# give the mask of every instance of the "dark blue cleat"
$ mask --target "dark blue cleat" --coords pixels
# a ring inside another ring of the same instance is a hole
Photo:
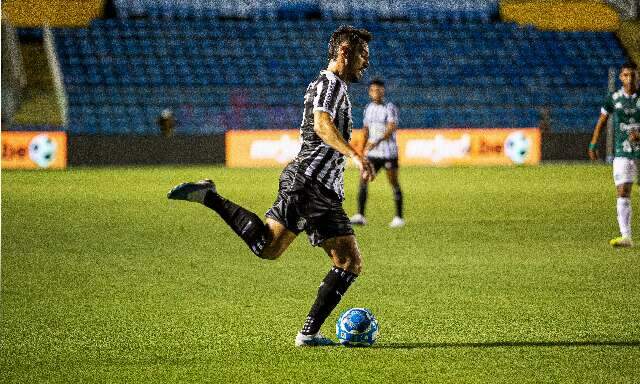
[[[188,182],[177,185],[168,192],[167,197],[168,199],[179,200],[183,200],[193,202],[203,203],[206,194],[210,191],[214,193],[217,193],[215,185],[212,180],[207,179],[196,182]]]

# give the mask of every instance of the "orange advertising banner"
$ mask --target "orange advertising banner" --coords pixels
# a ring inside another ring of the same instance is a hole
[[[403,165],[424,165],[439,166],[462,165],[484,165],[537,164],[541,161],[541,136],[538,128],[524,128],[520,129],[401,129],[396,132],[399,150],[399,162]],[[298,130],[280,130],[252,131],[236,130],[226,132],[226,166],[231,167],[265,167],[282,166],[295,157],[300,149],[301,143]],[[362,137],[362,130],[354,130],[351,144],[358,149]]]
[[[299,130],[233,130],[225,132],[225,140],[226,166],[231,167],[271,167],[284,165],[294,158],[300,150],[301,144]]]
[[[67,165],[67,137],[65,132],[56,131],[51,132],[1,131],[2,153],[2,158],[1,165],[2,169],[64,169]]]
[[[397,137],[399,152],[399,162],[404,165],[429,165],[438,166],[461,165],[483,165],[538,164],[541,159],[541,135],[538,128],[524,128],[522,129],[422,129],[398,130]]]

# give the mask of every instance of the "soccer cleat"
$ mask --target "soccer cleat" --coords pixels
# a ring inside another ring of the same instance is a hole
[[[305,335],[300,332],[296,335],[295,344],[296,347],[304,347],[333,346],[337,344],[325,336],[320,332],[312,335]]]
[[[609,241],[609,244],[614,247],[632,247],[633,243],[630,237],[626,236],[620,236]]]
[[[405,225],[405,221],[400,217],[396,216],[397,217],[394,217],[389,225],[389,227],[393,228],[397,228],[402,227]]]
[[[215,185],[212,180],[207,179],[196,182],[188,182],[177,185],[168,192],[167,197],[168,199],[179,200],[184,200],[194,202],[203,203],[206,193],[210,191],[214,193],[217,193]]]
[[[367,222],[365,218],[362,214],[358,213],[358,214],[353,215],[350,220],[351,224],[356,225],[366,225]]]

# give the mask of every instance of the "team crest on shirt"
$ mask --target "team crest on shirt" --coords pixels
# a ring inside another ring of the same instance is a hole
[[[296,224],[297,229],[301,231],[303,230],[306,224],[306,219],[302,218],[299,218]]]

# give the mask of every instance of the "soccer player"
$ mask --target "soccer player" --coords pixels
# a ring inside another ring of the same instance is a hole
[[[597,142],[601,131],[606,124],[610,116],[613,116],[615,151],[613,163],[613,176],[615,185],[617,189],[617,216],[621,236],[610,240],[610,244],[614,247],[633,247],[631,228],[632,211],[631,206],[631,195],[633,183],[637,181],[638,168],[640,164],[640,97],[637,93],[638,89],[637,82],[638,78],[637,67],[634,63],[627,63],[622,66],[619,78],[623,85],[621,89],[608,95],[601,110],[601,115],[595,127],[588,151],[591,160],[598,160]]]
[[[368,92],[371,101],[365,109],[363,126],[364,136],[362,151],[366,156],[373,166],[376,174],[383,166],[386,170],[387,176],[392,188],[396,209],[396,213],[389,226],[393,228],[401,227],[405,224],[402,210],[403,198],[398,179],[398,150],[395,133],[398,121],[398,111],[394,104],[384,101],[385,90],[383,80],[375,79],[370,83]],[[365,210],[368,192],[368,179],[360,178],[358,198],[358,213],[351,218],[351,223],[355,225],[366,225]]]
[[[321,326],[362,270],[362,258],[349,219],[342,207],[344,196],[344,172],[346,157],[350,157],[360,171],[362,179],[371,180],[375,175],[372,167],[367,159],[362,157],[349,143],[352,128],[351,105],[348,94],[348,84],[360,80],[369,63],[369,52],[368,43],[373,36],[366,30],[343,25],[333,32],[329,42],[328,57],[328,66],[307,88],[304,100],[304,112],[300,130],[303,142],[298,156],[286,166],[280,176],[278,195],[273,206],[266,212],[266,224],[255,214],[221,196],[212,180],[184,183],[173,188],[168,194],[168,198],[200,203],[215,211],[248,246],[260,258],[274,260],[285,251],[301,231],[305,230],[312,245],[322,247],[331,259],[333,265],[321,283],[317,295],[301,330],[295,338],[295,346],[321,346],[334,344],[329,338],[324,337],[320,331]]]

